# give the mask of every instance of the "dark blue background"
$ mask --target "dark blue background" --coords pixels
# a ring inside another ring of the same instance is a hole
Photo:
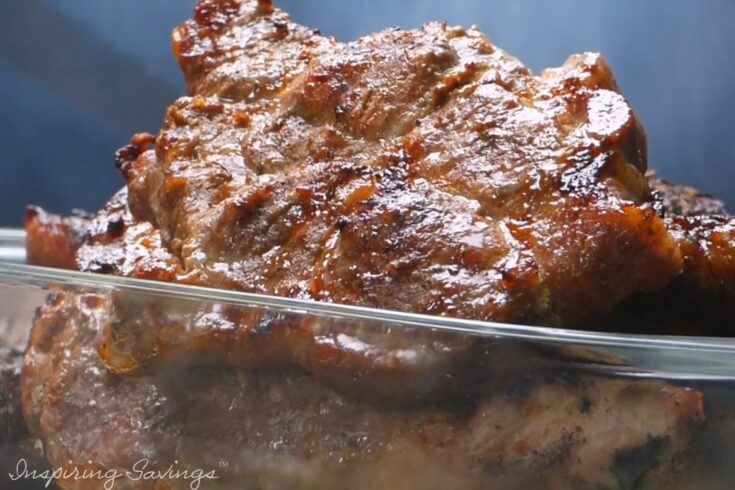
[[[21,225],[23,205],[33,202],[62,213],[74,207],[96,209],[123,183],[113,166],[113,153],[136,131],[157,131],[165,107],[183,92],[181,77],[170,53],[169,31],[192,13],[193,0],[1,0],[0,9],[3,27],[0,31],[0,226]],[[602,51],[611,63],[622,88],[648,128],[651,165],[667,178],[686,182],[724,198],[735,210],[735,65],[732,61],[735,44],[735,0],[422,0],[282,0],[277,4],[289,10],[295,19],[346,41],[393,24],[412,28],[428,20],[446,20],[453,24],[479,25],[496,44],[514,54],[535,70],[562,63],[570,53],[582,51]]]

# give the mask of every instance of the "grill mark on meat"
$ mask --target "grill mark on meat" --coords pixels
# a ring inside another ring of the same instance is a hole
[[[244,159],[256,173],[260,174],[268,170],[261,164],[257,163],[257,157],[254,156],[248,147],[247,143],[243,141],[244,151]],[[454,76],[463,83],[466,83],[470,80],[466,73],[479,73],[479,71],[475,69],[465,69],[460,71],[460,77]],[[290,84],[285,86],[284,92],[287,93],[295,90],[290,86],[297,85],[299,82],[295,81]],[[423,114],[432,109],[431,104],[428,104],[423,111]],[[369,105],[370,101],[369,95],[363,102],[363,105]],[[433,26],[433,29],[438,30],[446,29],[446,25],[441,27],[437,26]],[[453,65],[451,65],[446,68],[445,72],[457,68]],[[321,78],[325,80],[325,84],[331,77],[322,75]],[[456,88],[462,85],[460,83],[452,84],[452,88]],[[426,87],[425,90],[436,90],[436,87]],[[273,116],[277,120],[283,120],[281,116]],[[407,126],[403,132],[410,130],[410,125]],[[271,109],[283,112],[284,109]],[[368,94],[372,93],[372,89],[368,89]],[[439,78],[443,77],[446,78],[446,76],[440,74]],[[344,84],[337,83],[338,86],[344,86]],[[401,133],[399,133],[397,139],[400,139]],[[421,112],[419,112],[418,117],[421,118]],[[476,66],[475,64],[471,64],[472,67]],[[321,77],[316,77],[317,81]],[[333,144],[334,140],[329,143]],[[399,34],[404,36],[406,34]],[[278,107],[282,106],[281,103]]]
[[[605,200],[610,190],[610,186],[603,183],[607,174],[621,181],[621,185],[617,185],[625,192],[621,196],[634,202],[642,202],[645,191],[645,185],[640,174],[630,169],[630,165],[616,154],[602,157],[598,165],[588,150],[584,148],[582,161],[584,165],[568,171],[564,176],[574,185],[565,185],[560,190],[565,193],[582,197],[581,202],[572,197],[568,205],[582,208],[590,206],[590,200]],[[526,210],[534,206],[543,207],[543,193],[530,193],[521,186],[513,185],[494,195],[475,194],[468,192],[473,184],[478,185],[483,194],[492,189],[492,180],[489,187],[486,179],[480,182],[466,179],[466,172],[458,173],[457,181],[459,189],[446,180],[446,176],[457,170],[443,162],[443,169],[437,174],[430,165],[423,165],[423,171],[419,169],[419,176],[425,176],[438,183],[443,189],[456,194],[473,197],[483,204],[482,214],[501,220],[505,217],[526,219],[523,215],[508,215],[508,211]],[[409,136],[408,141],[409,146],[408,151],[417,156],[416,160],[420,162],[417,168],[422,169],[421,162],[426,162],[436,153],[426,144],[427,138],[421,134],[426,132],[427,124],[423,122],[416,130],[417,134]],[[626,128],[634,136],[616,135],[608,141],[603,139],[603,148],[621,144],[628,141],[636,142],[641,138],[636,135],[638,124],[633,115]],[[527,173],[537,181],[528,188],[532,191],[547,188],[553,191],[558,184],[554,184],[555,176],[545,177],[546,170],[536,171],[532,169]],[[557,142],[567,140],[578,131],[579,124],[585,124],[581,121],[576,128],[568,125],[557,126],[562,130]],[[539,169],[550,165],[553,170],[565,161],[553,153],[548,153],[547,162],[541,160]],[[527,110],[538,107],[534,101],[527,101],[522,104],[512,104],[506,107]],[[576,59],[572,58],[567,63],[567,70],[578,68]],[[511,97],[503,87],[508,84],[491,84],[498,90]],[[492,168],[492,153],[489,157],[490,165],[479,164],[478,168]],[[520,206],[512,201],[519,198],[528,200]],[[471,114],[478,114],[471,106],[462,112]],[[630,217],[647,223],[649,219],[645,213],[641,218]],[[605,65],[598,59],[593,58],[594,66]],[[475,88],[475,92],[480,90],[489,84],[481,84]],[[543,255],[537,254],[537,261],[544,263]],[[533,202],[534,195],[538,195],[542,202]],[[552,193],[552,198],[563,204],[563,198],[557,199]],[[534,248],[538,240],[527,243]],[[424,148],[419,152],[415,151],[417,145]],[[675,248],[669,243],[667,246],[675,253]],[[442,127],[441,132],[446,132],[450,128]],[[594,162],[592,167],[587,166],[589,161]],[[627,148],[623,154],[632,153]],[[488,127],[480,125],[480,131]],[[496,122],[489,128],[498,127]],[[634,143],[626,143],[622,146],[629,146]],[[594,165],[605,172],[600,172]],[[658,231],[650,233],[660,233],[660,226]],[[456,101],[461,104],[462,98]],[[591,208],[597,206],[593,202]],[[584,180],[579,180],[581,174]],[[580,82],[579,86],[586,86]],[[441,155],[437,159],[441,162]],[[608,85],[615,83],[611,81]]]
[[[400,140],[418,120],[447,101],[450,94],[481,74],[475,62],[459,67],[460,57],[450,45],[441,39],[449,28],[444,24],[427,24],[422,31],[422,37],[414,37],[413,33],[397,30],[384,32],[375,39],[370,38],[345,45],[333,56],[309,67],[301,77],[284,90],[286,101],[291,103],[297,113],[305,114],[307,119],[321,120],[333,112],[337,117],[331,121],[354,137]],[[377,78],[373,72],[382,64],[399,73],[387,73],[384,78]],[[423,79],[427,80],[416,86],[401,86],[404,80],[414,83]],[[399,123],[385,124],[394,115]],[[419,107],[410,108],[414,101],[420,101]],[[383,86],[387,81],[391,82],[389,89]],[[405,112],[412,115],[408,118],[401,116]],[[407,96],[401,97],[402,91],[407,90]],[[381,52],[381,44],[389,47]],[[455,28],[458,34],[464,30]],[[372,82],[365,85],[363,79]],[[360,115],[354,120],[353,114]]]

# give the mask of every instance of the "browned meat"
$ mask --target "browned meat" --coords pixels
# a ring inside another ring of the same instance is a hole
[[[735,217],[725,214],[723,206],[717,206],[717,202],[708,197],[698,197],[691,209],[685,209],[685,214],[678,213],[676,208],[668,208],[667,225],[673,238],[679,243],[684,260],[684,272],[675,282],[675,286],[685,294],[699,296],[703,299],[723,305],[728,309],[731,315],[735,314]],[[731,329],[726,335],[734,334]]]
[[[645,484],[661,487],[684,462],[682,458],[695,428],[703,419],[702,397],[698,392],[653,381],[608,380],[583,376],[528,373],[522,380],[495,392],[465,402],[400,409],[358,402],[335,394],[305,372],[291,369],[236,371],[220,368],[175,371],[141,379],[120,378],[105,369],[96,352],[103,325],[107,322],[108,299],[82,294],[57,295],[35,323],[23,373],[23,407],[32,432],[43,439],[47,456],[55,467],[125,471],[142,458],[150,461],[149,469],[198,468],[217,473],[216,488],[489,488],[635,488]],[[99,482],[60,481],[63,488],[97,488]],[[131,488],[153,488],[154,481],[139,481]],[[187,480],[168,481],[172,488],[186,488]]]
[[[26,260],[29,264],[43,266],[77,270],[76,253],[83,241],[89,217],[81,214],[69,217],[63,217],[48,213],[39,207],[30,207],[26,210],[25,225],[27,234],[26,245]]]
[[[147,217],[159,226],[167,244],[181,260],[187,275],[197,281],[266,293],[312,297],[319,300],[486,319],[572,324],[607,308],[634,291],[659,288],[679,271],[678,256],[662,225],[644,205],[645,185],[638,169],[645,169],[645,141],[634,114],[623,100],[604,61],[593,55],[574,57],[562,68],[538,78],[476,31],[431,24],[418,31],[386,31],[346,45],[326,40],[289,22],[283,13],[256,2],[202,2],[199,9],[208,12],[178,30],[176,49],[194,97],[182,99],[170,108],[157,143],[158,160],[144,171],[157,186],[131,184],[131,193],[149,202]],[[267,87],[236,93],[219,83],[224,73],[235,87]],[[277,58],[263,65],[253,62],[266,53]],[[597,268],[608,274],[602,294]],[[634,256],[646,262],[642,269],[635,263]],[[554,257],[568,251],[563,262]]]
[[[225,362],[244,367],[299,365],[309,370],[320,380],[341,391],[365,398],[378,398],[396,403],[411,403],[441,396],[471,396],[478,382],[486,383],[490,371],[495,379],[512,374],[505,367],[509,358],[538,356],[529,347],[518,343],[492,343],[421,329],[390,335],[391,325],[378,326],[374,323],[320,318],[307,319],[266,314],[255,310],[232,308],[127,293],[113,296],[114,321],[106,327],[106,340],[100,347],[100,354],[118,373],[137,374],[163,367],[168,363],[212,364]],[[177,261],[161,245],[158,235],[149,223],[136,222],[126,207],[127,191],[119,192],[91,223],[87,240],[78,255],[78,264],[85,270],[158,280],[173,280],[180,271]],[[235,339],[229,334],[217,335],[220,329],[227,329],[229,325],[236,325],[247,333]]]
[[[289,22],[287,15],[264,2],[200,2],[195,18],[175,32],[175,48],[193,97],[182,98],[169,109],[154,151],[146,149],[152,138],[138,135],[120,156],[120,165],[128,181],[131,214],[160,231],[163,247],[179,261],[176,281],[245,291],[421,313],[521,323],[575,326],[600,315],[634,292],[659,290],[681,271],[680,251],[647,199],[645,137],[633,112],[620,96],[607,64],[597,55],[574,56],[561,68],[536,76],[477,32],[433,23],[415,31],[390,30],[344,45]],[[368,352],[396,352],[382,336],[354,333],[364,350],[333,342],[328,353],[319,345],[321,331],[313,325],[259,328],[257,349],[251,340],[260,321],[210,322],[183,325],[131,319],[130,311],[140,311],[140,305],[117,304],[119,314],[109,329],[102,356],[116,371],[143,373],[172,361],[216,359],[249,366],[293,361],[313,371],[374,366]],[[428,364],[390,361],[391,370],[420,374],[431,367],[452,364],[475,347],[446,348],[433,337],[405,339],[419,350],[435,344],[441,347]]]
[[[729,291],[728,224],[699,226],[696,217],[662,217],[647,185],[645,136],[638,120],[621,95],[603,58],[593,54],[578,55],[537,77],[477,31],[432,23],[413,31],[388,30],[345,45],[294,23],[266,0],[200,0],[193,19],[174,31],[174,51],[185,73],[189,94],[169,107],[159,137],[137,134],[116,160],[128,184],[90,223],[75,261],[81,270],[368,307],[503,322],[585,327],[633,294],[658,291],[689,276],[706,294]],[[63,293],[40,312],[25,357],[22,392],[24,413],[32,435],[41,439],[51,464],[82,469],[127,469],[144,458],[153,470],[175,465],[218,472],[220,487],[413,488],[665,488],[684,464],[694,432],[704,418],[701,392],[657,381],[607,379],[549,370],[546,361],[557,352],[445,332],[272,314],[229,305],[194,305],[154,296]],[[64,488],[86,488],[82,482],[61,479]],[[715,279],[696,276],[702,270],[713,271]],[[188,486],[180,480],[164,482],[174,488]],[[132,486],[152,489],[150,480]]]
[[[122,189],[111,199],[100,213],[88,222],[87,237],[84,244],[79,250],[77,256],[77,264],[81,270],[106,274],[113,274],[144,279],[167,281],[173,281],[180,269],[175,258],[161,246],[159,234],[149,223],[136,221],[129,212],[127,189]]]
[[[679,244],[684,260],[684,272],[662,291],[651,294],[639,294],[622,303],[602,323],[605,329],[640,333],[732,336],[735,311],[735,218],[727,214],[723,203],[709,196],[699,194],[695,189],[670,183],[652,176],[649,181],[661,202],[666,223],[672,236]]]
[[[664,213],[668,216],[690,217],[699,216],[727,215],[728,213],[723,202],[711,196],[699,192],[694,188],[687,186],[675,184],[657,177],[654,172],[649,172],[648,177],[649,186],[660,200]]]

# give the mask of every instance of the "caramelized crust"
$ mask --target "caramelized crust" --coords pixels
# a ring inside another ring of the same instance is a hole
[[[727,214],[723,203],[709,196],[703,195],[690,187],[673,184],[650,175],[649,182],[661,205],[661,212],[671,235],[678,243],[684,259],[684,271],[661,292],[637,295],[622,303],[606,318],[600,322],[601,327],[609,330],[640,333],[709,336],[732,336],[735,311],[735,218]]]
[[[173,281],[181,269],[174,257],[161,246],[161,241],[157,232],[149,223],[136,220],[130,211],[127,189],[121,189],[94,218],[89,221],[85,243],[78,252],[77,260],[80,270],[105,274],[111,274],[137,278],[164,281]]]
[[[28,207],[25,216],[26,240],[26,260],[28,264],[74,270],[77,269],[76,254],[84,239],[89,217],[80,215],[69,217],[63,217],[49,213],[38,207]]]
[[[151,220],[159,225],[165,242],[180,259],[186,272],[197,281],[247,290],[472,318],[572,326],[605,311],[634,291],[659,289],[681,269],[678,251],[655,212],[645,204],[645,138],[635,117],[616,89],[606,64],[598,55],[573,56],[564,67],[535,79],[525,67],[490,44],[480,32],[431,23],[418,31],[389,31],[338,46],[318,56],[306,45],[297,58],[310,57],[309,65],[289,70],[294,79],[283,82],[283,90],[234,99],[204,90],[171,106],[157,143],[158,163],[147,170],[159,184],[157,193],[131,185],[131,194],[150,202]],[[308,287],[283,288],[278,278],[261,280],[240,272],[240,264],[254,262],[257,277],[265,268],[258,263],[266,253],[278,264],[284,245],[305,248],[304,259],[294,267]],[[247,1],[237,19],[218,27],[218,36],[229,47],[247,38],[250,30],[282,13],[263,14]],[[457,297],[446,289],[470,291],[479,271],[486,291],[484,311],[474,311],[475,299]],[[416,248],[434,236],[447,252],[447,260]],[[425,285],[427,292],[408,302],[401,297],[406,284]],[[471,239],[457,237],[465,245],[454,252],[449,237],[475,226]],[[412,275],[432,265],[435,273],[418,281]],[[232,79],[249,80],[260,72],[229,73]],[[333,293],[357,287],[359,293],[343,299]],[[490,258],[476,264],[464,259],[469,253]],[[396,254],[392,264],[382,260],[388,247]],[[194,64],[206,73],[212,63],[201,60]],[[368,241],[363,234],[374,228],[381,234]],[[279,45],[260,43],[258,49],[280,50]],[[432,296],[444,298],[452,306],[437,305]],[[319,258],[327,253],[333,261],[321,264]],[[341,261],[357,270],[342,272]],[[287,50],[279,61],[288,64]],[[380,292],[369,294],[375,282]],[[252,239],[263,243],[251,248]]]
[[[648,172],[647,176],[650,188],[660,202],[662,207],[662,211],[668,216],[693,217],[698,216],[727,215],[729,214],[726,209],[724,203],[713,197],[699,192],[694,188],[688,186],[675,184],[663,179],[657,177],[655,172]]]
[[[735,218],[725,215],[699,215],[686,217],[673,216],[669,218],[672,236],[680,242],[683,255],[685,259],[685,271],[680,279],[682,290],[692,292],[729,306],[731,313],[735,313]],[[727,335],[733,335],[731,330]]]
[[[723,203],[710,196],[704,195],[689,187],[671,184],[660,179],[652,179],[651,186],[660,196],[665,214],[667,225],[672,235],[680,244],[685,266],[683,276],[677,279],[681,291],[688,291],[712,302],[729,307],[731,314],[735,312],[735,218],[728,214]],[[730,331],[724,334],[733,335]]]
[[[635,292],[660,290],[682,270],[681,252],[651,203],[643,173],[646,167],[645,135],[635,115],[619,93],[608,66],[598,54],[578,55],[538,78],[476,30],[431,23],[415,31],[389,30],[343,45],[292,23],[284,13],[262,2],[201,2],[194,18],[175,31],[175,49],[192,94],[170,106],[153,151],[146,148],[153,138],[137,135],[120,163],[129,188],[129,207],[136,222],[148,222],[161,238],[161,247],[180,267],[170,281],[369,307],[483,320],[572,327],[584,326]],[[407,373],[399,388],[426,386],[424,376],[454,365],[483,346],[448,343],[432,334],[393,345],[361,327],[349,335],[357,344],[333,342],[326,352],[319,338],[339,335],[327,327],[328,334],[307,322],[260,328],[260,318],[225,322],[161,322],[156,312],[131,320],[141,305],[116,301],[117,320],[109,326],[101,355],[116,372],[143,374],[172,362],[223,362],[247,366],[297,364],[314,372],[361,373],[369,387],[383,369],[369,352],[382,352],[389,360],[406,345],[432,353],[386,364],[397,373]],[[137,256],[137,231],[110,243],[117,254]],[[433,394],[434,386],[425,392],[408,389],[408,398]],[[93,242],[79,256],[98,256]],[[112,264],[108,272],[131,274]]]

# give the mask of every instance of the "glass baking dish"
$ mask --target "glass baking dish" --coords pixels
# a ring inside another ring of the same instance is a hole
[[[24,394],[36,391],[31,375],[47,394],[26,401],[26,422],[37,427],[15,441],[22,448],[2,467],[12,486],[47,483],[28,467],[51,459],[50,471],[59,471],[62,488],[104,488],[112,477],[113,488],[725,488],[735,485],[735,340],[613,334],[501,324],[395,312],[28,266],[23,263],[23,232],[0,230],[0,346],[24,350],[31,326],[36,322],[35,337],[68,327],[87,314],[85,328],[102,331],[111,324],[141,319],[147,329],[157,329],[158,321],[176,324],[174,331],[215,333],[234,327],[221,319],[250,318],[260,328],[318,328],[320,356],[313,364],[279,362],[225,367],[232,359],[199,358],[193,350],[145,376],[108,372],[95,356],[79,361],[73,343],[45,348],[57,351],[56,372],[44,379],[35,367],[24,370]],[[155,388],[156,396],[133,397],[142,386]],[[47,321],[46,314],[65,300],[68,304]],[[102,342],[96,333],[89,346],[98,349]],[[76,388],[79,377],[95,389]],[[79,468],[103,470],[86,476]],[[33,411],[41,407],[44,414],[35,421]],[[80,314],[69,305],[92,310]],[[215,327],[207,322],[214,315],[219,315]]]

